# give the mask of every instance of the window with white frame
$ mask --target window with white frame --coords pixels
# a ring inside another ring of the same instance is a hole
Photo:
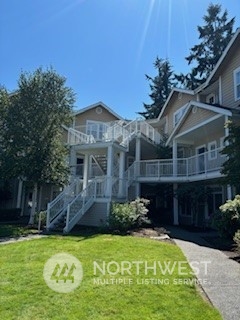
[[[217,145],[216,141],[211,141],[213,142],[208,143],[208,156],[209,160],[212,160],[217,158]]]
[[[184,106],[182,107],[175,112],[173,118],[173,123],[174,127],[178,124],[180,120],[183,116],[186,110],[187,106]]]
[[[234,88],[235,96],[235,100],[240,100],[240,67],[234,70]]]
[[[216,99],[215,98],[215,94],[212,93],[210,94],[206,97],[206,102],[210,104],[214,104]]]
[[[87,127],[86,132],[88,135],[92,135],[96,140],[102,140],[103,136],[107,129],[107,124],[103,122],[97,121],[87,120]]]

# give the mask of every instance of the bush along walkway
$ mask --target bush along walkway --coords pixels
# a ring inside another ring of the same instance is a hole
[[[209,244],[202,238],[207,235],[205,234],[189,232],[185,230],[175,227],[170,227],[171,235],[176,243],[182,250],[187,259],[192,266],[197,267],[198,272],[197,277],[200,284],[212,303],[221,313],[224,320],[240,320],[240,264],[230,258],[222,252],[216,249],[210,248]]]

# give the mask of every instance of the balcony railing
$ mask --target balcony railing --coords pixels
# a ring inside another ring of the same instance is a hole
[[[116,141],[123,146],[127,147],[129,142],[135,134],[141,133],[143,135],[151,141],[158,144],[161,140],[161,135],[150,125],[146,121],[137,119],[130,122],[124,125],[122,121],[116,121],[103,123],[99,122],[93,123],[87,125],[75,126],[74,129],[69,129],[69,136],[68,140],[70,144],[78,144],[93,143],[97,141]]]
[[[187,158],[174,159],[150,160],[135,162],[135,166],[134,175],[138,178],[159,178],[166,177],[189,177],[198,175],[203,174],[208,174],[212,172],[220,172],[221,168],[223,164],[226,160],[226,156],[220,153],[222,148],[210,151],[197,155]]]

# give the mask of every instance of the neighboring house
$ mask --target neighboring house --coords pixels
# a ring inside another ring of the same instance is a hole
[[[240,124],[240,30],[238,29],[206,82],[195,90],[173,89],[158,118],[150,120],[125,120],[104,104],[100,102],[83,109],[75,113],[73,125],[69,128],[64,127],[64,138],[70,149],[69,161],[71,172],[71,183],[48,206],[47,225],[48,229],[54,228],[61,219],[65,221],[63,232],[68,232],[77,224],[98,226],[106,223],[112,201],[126,202],[139,196],[150,198],[155,217],[165,217],[165,221],[171,222],[175,224],[193,224],[201,226],[205,226],[209,218],[226,199],[231,199],[235,192],[231,186],[222,186],[220,182],[222,177],[221,172],[222,165],[227,158],[220,153],[224,146],[224,140],[228,135],[228,130],[224,125],[230,118]],[[181,203],[176,196],[176,190],[187,184],[197,183],[208,190],[208,198],[198,203],[198,215],[194,216],[193,210],[187,202]],[[172,147],[172,159],[157,159],[156,147],[163,137],[167,137],[166,145]],[[166,190],[172,190],[167,195]]]

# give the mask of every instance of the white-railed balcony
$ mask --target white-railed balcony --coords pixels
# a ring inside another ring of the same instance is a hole
[[[141,134],[150,141],[157,144],[161,141],[161,135],[150,125],[146,121],[137,119],[123,125],[121,121],[106,122],[106,123],[101,122],[97,122],[85,125],[77,126],[68,129],[68,143],[71,145],[83,144],[87,144],[99,142],[103,142],[114,141],[126,147],[128,146],[129,142],[135,134]]]
[[[163,181],[170,182],[193,181],[202,180],[221,177],[221,169],[223,164],[226,160],[226,156],[221,154],[221,148],[206,152],[187,158],[171,159],[147,160],[135,162],[134,173],[135,179],[133,180],[138,180],[140,182],[152,182]]]

